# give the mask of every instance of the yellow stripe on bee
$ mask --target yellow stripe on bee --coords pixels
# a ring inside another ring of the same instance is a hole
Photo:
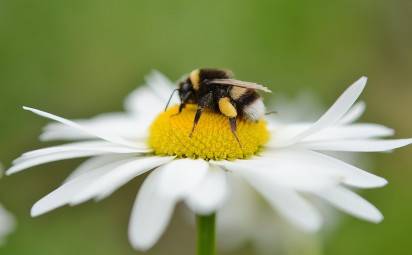
[[[239,87],[234,86],[234,87],[231,88],[230,93],[231,98],[235,100],[239,99],[242,95],[246,93],[248,89],[247,88]]]
[[[189,77],[194,89],[197,90],[199,90],[200,84],[200,70],[198,69],[196,69],[191,72]]]
[[[224,115],[231,118],[237,116],[237,111],[235,107],[233,106],[228,97],[224,97],[224,98],[219,99],[218,105],[219,105],[220,112]]]

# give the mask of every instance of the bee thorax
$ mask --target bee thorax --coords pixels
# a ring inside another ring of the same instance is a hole
[[[245,106],[244,105],[243,113],[246,118],[253,121],[256,121],[264,117],[265,113],[265,106],[261,98],[259,98],[257,99],[251,103]]]

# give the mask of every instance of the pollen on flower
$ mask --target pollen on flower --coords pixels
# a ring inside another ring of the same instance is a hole
[[[266,122],[262,120],[255,122],[239,119],[237,121],[237,132],[241,145],[239,145],[231,131],[227,117],[208,110],[204,111],[192,137],[189,137],[193,124],[194,117],[196,109],[196,105],[187,105],[185,109],[180,114],[176,115],[178,111],[178,106],[171,107],[165,112],[159,114],[150,127],[150,133],[148,143],[157,155],[171,155],[179,157],[200,158],[218,160],[227,159],[231,160],[236,159],[244,159],[256,154],[259,150],[269,139],[269,133],[266,126]]]

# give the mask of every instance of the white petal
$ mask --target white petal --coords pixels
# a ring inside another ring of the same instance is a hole
[[[228,186],[225,172],[223,170],[216,167],[211,167],[206,175],[204,179],[198,186],[194,188],[189,196],[186,200],[188,205],[196,214],[207,215],[212,213],[216,211],[221,208],[226,200],[228,193]]]
[[[313,125],[313,123],[305,123],[307,122],[297,123],[278,124],[269,121],[269,126],[268,128],[271,134],[271,137],[269,141],[266,146],[275,148],[282,147],[289,143],[290,139],[305,131]]]
[[[304,191],[321,190],[327,187],[337,185],[343,177],[333,172],[326,173],[320,165],[316,161],[312,162],[290,152],[280,152],[270,157],[264,157],[251,160],[223,161],[217,161],[212,163],[218,165],[219,165],[233,172],[241,170],[265,179],[274,185],[278,185]]]
[[[375,138],[382,137],[391,136],[394,134],[394,130],[389,128],[382,125],[366,123],[360,124],[354,124],[342,126],[334,126],[324,129],[313,135],[302,140],[300,143],[311,142],[315,142],[329,140],[357,139]]]
[[[119,154],[127,153],[138,153],[142,150],[132,148],[103,141],[92,141],[90,142],[81,142],[62,145],[51,147],[41,149],[28,152],[23,154],[21,158],[15,161],[16,164],[22,159],[26,159],[49,155],[55,153],[73,152],[84,151],[88,151],[92,152],[94,151],[99,152],[103,152]]]
[[[105,113],[89,119],[85,119],[75,120],[74,122],[95,133],[109,134],[127,139],[134,139],[142,137],[146,134],[146,130],[150,124],[150,122],[144,122],[145,118],[141,118],[132,114],[118,113]],[[59,140],[77,140],[94,139],[95,136],[77,129],[73,129],[73,128],[60,123],[51,123],[44,128],[40,139],[44,141]]]
[[[354,104],[350,110],[340,119],[339,124],[348,124],[352,123],[356,121],[361,117],[365,110],[366,106],[364,102],[359,102],[355,104]]]
[[[78,167],[66,178],[64,182],[67,182],[74,179],[75,178],[93,170],[97,168],[100,168],[112,163],[120,161],[127,159],[131,157],[130,155],[102,155],[104,156],[99,156],[91,158],[85,161]]]
[[[104,166],[93,170],[75,178],[65,183],[61,186],[40,200],[32,207],[31,214],[34,218],[35,217],[65,205],[69,203],[70,199],[79,192],[80,192],[85,188],[97,178],[103,175],[111,170],[118,165],[123,163],[126,161],[121,161],[110,164]]]
[[[342,125],[335,125],[325,128],[318,132],[301,140],[298,144],[308,142],[313,142],[329,140],[354,139],[359,139],[374,138],[390,136],[394,134],[394,130],[379,124],[363,123],[358,124]],[[283,147],[286,141],[291,137],[295,136],[300,133],[306,129],[310,126],[308,123],[296,123],[294,124],[288,124],[279,126],[275,126],[271,127],[271,132],[272,134],[271,139],[267,145],[269,147],[274,148]]]
[[[279,213],[293,224],[303,229],[303,230],[311,232],[316,231],[322,226],[322,219],[317,209],[312,206],[294,190],[274,185],[266,179],[262,178],[251,173],[240,170],[240,172],[243,176],[269,203],[274,209],[277,209]]]
[[[147,250],[155,244],[164,232],[171,218],[175,206],[178,200],[176,197],[159,195],[159,186],[161,179],[159,175],[162,171],[162,169],[156,169],[146,179],[139,191],[138,195],[133,208],[129,225],[129,238],[131,243],[136,249],[143,250]]]
[[[173,161],[170,163],[161,167],[162,169],[160,176],[160,182],[159,184],[160,192],[166,196],[177,197],[182,198],[185,196],[202,181],[208,171],[208,164],[203,160],[183,159],[179,159]]]
[[[131,113],[137,114],[139,116],[148,116],[148,119],[152,119],[159,113],[163,111],[166,103],[171,95],[171,94],[176,87],[177,86],[173,83],[166,77],[158,71],[152,71],[146,78],[147,86],[140,87],[129,95],[125,102],[125,108]],[[176,96],[171,99],[171,105],[178,103],[178,99]]]
[[[298,135],[290,139],[285,145],[285,146],[293,144],[325,128],[338,122],[348,111],[358,98],[366,85],[367,77],[362,77],[347,89],[337,100],[322,117],[309,128]]]
[[[317,195],[323,198],[332,204],[336,207],[347,213],[359,218],[369,221],[377,223],[381,222],[383,220],[383,216],[376,207],[371,204],[367,201],[355,193],[345,188],[341,187],[337,187],[329,189],[322,192],[318,192]]]
[[[32,167],[47,163],[63,160],[76,158],[80,158],[94,156],[107,154],[107,152],[97,151],[78,151],[74,152],[70,152],[56,153],[48,155],[38,157],[22,161],[19,163],[14,165],[10,168],[7,170],[6,175],[10,175],[24,170]]]
[[[262,210],[262,202],[257,192],[240,176],[235,172],[228,175],[228,181],[230,188],[230,196],[222,209],[218,211],[217,222],[217,226],[218,236],[225,236],[217,241],[222,245],[222,248],[231,250],[241,245],[246,241],[248,241],[253,232],[252,229],[259,229],[258,224],[265,220],[260,217],[263,212],[270,214],[274,218],[278,218],[269,210]]]
[[[167,102],[171,94],[176,87],[176,84],[171,81],[164,75],[158,71],[157,70],[153,70],[146,78],[147,85],[149,86],[162,101]],[[170,102],[173,103],[178,103],[177,98],[173,98],[176,100]]]
[[[315,173],[317,175],[313,177],[324,175],[329,176],[338,176],[341,182],[345,184],[360,188],[371,188],[382,187],[388,183],[385,179],[370,173],[351,165],[332,157],[314,151],[295,149],[285,151],[290,154],[284,159],[291,161],[297,161],[303,164],[303,168],[298,169],[305,173],[309,174]],[[270,166],[276,166],[271,163],[272,158],[277,156],[283,150],[276,150],[272,152],[269,152],[264,156]],[[286,160],[284,164],[286,168],[281,165],[277,166],[277,168],[284,168],[289,172],[288,163]],[[303,175],[303,183],[306,179],[308,182],[312,179]],[[322,186],[322,188],[326,188],[328,186]],[[306,166],[313,166],[309,168]],[[291,163],[292,165],[297,163]]]
[[[317,157],[323,161],[325,165],[329,165],[329,169],[332,171],[336,171],[341,173],[344,177],[342,181],[344,184],[359,188],[376,188],[384,186],[388,183],[384,178],[363,170],[333,157],[321,153],[310,151],[312,152],[308,152],[313,155],[311,156]]]
[[[88,129],[74,122],[55,115],[39,110],[32,108],[27,107],[23,107],[23,109],[30,111],[40,116],[51,119],[71,127],[78,130],[89,134],[102,139],[113,143],[132,147],[133,148],[139,148],[139,146],[132,142],[126,140],[120,137],[118,137],[108,134],[101,134]]]
[[[125,107],[127,111],[138,116],[147,115],[148,117],[152,116],[154,118],[158,113],[162,112],[167,101],[161,98],[151,89],[145,86],[137,89],[128,96],[125,102]]]
[[[345,175],[339,171],[332,169],[338,167],[328,163],[322,158],[312,154],[311,151],[299,149],[277,149],[272,152],[261,153],[261,157],[255,157],[249,160],[223,161],[217,161],[212,163],[220,165],[236,173],[237,169],[242,169],[248,171],[252,174],[259,175],[275,184],[292,188],[302,191],[321,190],[327,187],[334,186],[339,183],[344,179]]]
[[[99,200],[105,198],[110,195],[119,188],[134,178],[150,170],[173,160],[173,157],[161,157],[153,156],[155,157],[138,158],[125,163],[114,168],[109,172],[97,178],[91,183],[81,192],[80,192],[70,200],[70,205],[76,205],[84,202],[96,196]]]
[[[300,145],[306,148],[313,150],[326,151],[344,151],[367,152],[378,152],[389,151],[398,148],[406,146],[412,143],[412,139],[395,139],[381,140],[364,139],[360,140],[353,140],[331,141],[309,142]]]

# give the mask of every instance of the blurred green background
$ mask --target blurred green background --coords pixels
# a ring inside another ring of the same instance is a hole
[[[270,86],[275,92],[293,96],[303,89],[315,92],[325,105],[329,105],[352,82],[362,75],[369,76],[369,83],[362,97],[367,103],[368,109],[362,120],[386,124],[397,130],[397,137],[412,137],[412,32],[412,2],[408,0],[292,1],[288,0],[246,1],[235,0],[225,1],[133,1],[77,0],[73,1],[51,0],[32,1],[22,0],[0,0],[0,159],[6,166],[22,152],[43,146],[36,140],[45,120],[21,110],[22,105],[34,106],[69,118],[85,118],[104,112],[122,110],[122,99],[143,81],[143,77],[152,69],[159,69],[174,80],[196,67],[212,66],[230,68],[242,79],[262,82]],[[33,203],[58,186],[64,178],[80,161],[72,160],[38,167],[20,174],[4,178],[0,182],[0,201],[18,217],[18,229],[10,238],[6,246],[0,248],[0,254],[60,254],[141,254],[132,249],[127,240],[127,227],[130,210],[142,178],[132,182],[101,203],[88,203],[72,208],[63,208],[36,219],[29,218],[29,210]],[[374,155],[374,171],[389,180],[389,185],[382,189],[366,191],[362,194],[381,209],[385,216],[383,224],[373,225],[344,215],[339,229],[328,235],[323,250],[323,254],[411,254],[410,234],[412,227],[412,189],[412,147],[400,149],[396,153]],[[148,254],[194,254],[194,230],[178,212],[165,236]],[[231,254],[253,254],[253,249],[247,246]]]

